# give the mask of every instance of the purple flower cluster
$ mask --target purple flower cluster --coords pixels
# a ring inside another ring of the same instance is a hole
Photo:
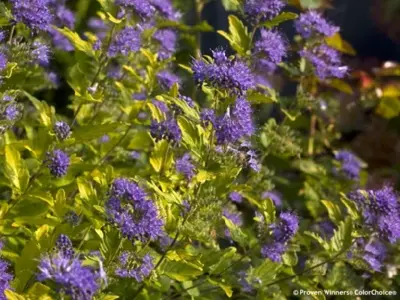
[[[284,1],[280,0],[245,0],[244,7],[244,11],[249,20],[255,23],[262,21],[270,20],[277,16],[286,5]]]
[[[254,133],[255,129],[253,124],[252,115],[252,111],[250,103],[246,99],[239,97],[234,104],[231,112],[227,111],[223,116],[216,118],[213,124],[216,132],[217,142],[219,144],[225,144],[232,143],[236,142],[242,138],[249,137]],[[204,122],[209,120],[203,120]]]
[[[72,259],[74,257],[75,253],[72,243],[68,236],[61,234],[58,238],[56,242],[56,249],[57,249],[59,253],[61,253],[64,257]]]
[[[57,149],[50,153],[47,153],[47,159],[48,167],[49,169],[51,174],[56,177],[61,177],[66,175],[70,162],[69,156],[63,151],[58,149]]]
[[[7,66],[8,60],[7,56],[2,52],[0,52],[0,72],[4,70]]]
[[[159,43],[160,47],[158,51],[158,58],[162,60],[164,60],[170,58],[176,50],[177,41],[178,37],[176,31],[175,31],[171,29],[160,29],[154,34],[153,38]]]
[[[369,227],[377,230],[380,236],[393,244],[397,242],[400,238],[400,209],[396,194],[391,187],[385,187],[378,190],[372,190],[364,191],[358,190],[349,194],[349,198],[355,202],[359,206],[363,213],[365,224]]]
[[[283,58],[286,56],[287,48],[286,42],[284,38],[278,31],[261,29],[260,34],[260,38],[255,42],[254,49],[254,53],[257,57],[256,67],[260,70],[267,70],[271,72],[275,70],[277,65],[282,62]]]
[[[146,193],[134,182],[125,178],[121,178],[114,180],[110,190],[110,197],[106,205],[107,213],[109,220],[119,228],[123,236],[133,241],[138,239],[144,242],[150,240],[154,240],[163,235],[163,222],[159,217],[157,209],[154,203],[147,199]]]
[[[360,161],[352,152],[344,150],[340,150],[342,151],[338,151],[335,155],[335,159],[341,163],[341,170],[344,174],[344,175],[350,179],[355,180],[359,179],[359,177],[361,169],[361,163]]]
[[[189,153],[185,153],[181,158],[177,159],[175,167],[177,172],[183,174],[187,180],[191,180],[195,174],[195,167],[192,162],[192,159]]]
[[[168,70],[163,70],[157,74],[157,79],[161,89],[166,90],[170,90],[173,86],[173,85],[177,83],[180,84],[181,82],[179,77],[170,71]]]
[[[138,282],[142,282],[145,278],[149,277],[149,276],[154,268],[153,260],[151,256],[147,254],[139,261],[134,254],[127,251],[124,251],[120,256],[119,260],[120,264],[114,273],[119,277],[126,278],[133,278]]]
[[[163,121],[159,122],[155,121],[152,121],[150,128],[150,132],[152,137],[157,141],[163,139],[165,139],[174,143],[178,143],[181,141],[182,135],[181,131],[175,119],[170,118],[170,119]]]
[[[41,30],[45,31],[49,29],[50,25],[53,20],[53,15],[50,9],[49,4],[50,0],[11,0],[12,8],[12,12],[14,17],[16,21],[23,23],[29,27],[34,30]]]
[[[127,56],[131,53],[138,52],[141,46],[141,30],[136,27],[126,27],[119,32],[113,39],[107,53],[108,57],[114,57],[120,54],[120,55]]]
[[[10,282],[13,278],[13,276],[8,272],[9,266],[9,264],[5,261],[1,259],[0,260],[0,300],[4,300],[8,299],[5,296],[5,290],[9,289],[11,288],[10,283]],[[3,244],[1,240],[0,242],[0,251],[2,250],[3,246]]]
[[[348,72],[348,67],[343,65],[342,65],[340,56],[339,52],[332,48],[324,44],[317,46],[310,49],[305,49],[300,51],[300,55],[310,62],[313,66],[316,74],[319,79],[324,80],[330,77],[342,78],[345,77]]]
[[[39,273],[36,278],[40,281],[53,281],[62,292],[71,297],[72,300],[88,300],[93,299],[93,297],[99,288],[99,274],[93,269],[83,265],[81,261],[77,258],[73,258],[65,256],[60,252],[42,257],[38,267]]]
[[[44,67],[46,67],[49,65],[50,61],[50,50],[49,46],[38,41],[35,41],[33,44],[34,49],[32,52],[34,59],[38,64]]]
[[[180,15],[174,8],[170,0],[116,0],[114,3],[126,9],[132,10],[136,15],[143,19],[151,19],[156,13],[160,16],[167,19],[172,20],[179,20]]]
[[[373,270],[378,272],[381,270],[384,259],[385,260],[387,252],[386,246],[378,240],[374,240],[365,245],[364,250],[363,258]]]
[[[17,117],[19,113],[19,111],[17,105],[14,103],[9,103],[11,104],[7,105],[3,113],[2,117],[7,120],[10,121],[14,121]]]
[[[54,126],[53,129],[58,139],[63,140],[67,139],[70,136],[71,132],[70,126],[65,122],[61,121],[57,121]]]
[[[236,192],[231,192],[229,195],[230,200],[235,203],[242,203],[243,199],[242,195],[240,193]]]
[[[310,11],[301,14],[299,18],[295,23],[296,31],[305,38],[307,39],[317,35],[327,37],[331,36],[339,31],[339,27],[335,26],[331,24],[319,13],[315,11]]]
[[[297,216],[293,213],[289,212],[282,212],[279,217],[279,222],[271,225],[273,242],[270,243],[263,246],[261,250],[262,257],[268,257],[272,261],[276,262],[280,262],[282,254],[286,251],[286,245],[293,237],[299,229],[299,220]]]
[[[214,63],[206,63],[203,59],[193,61],[192,66],[195,81],[200,84],[206,83],[214,87],[224,89],[233,94],[242,95],[249,89],[253,88],[255,85],[254,77],[250,69],[243,61],[237,60],[229,60],[224,51],[220,51],[218,50],[213,52]]]

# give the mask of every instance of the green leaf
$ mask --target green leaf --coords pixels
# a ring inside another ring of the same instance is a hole
[[[28,299],[33,300],[49,300],[53,299],[49,296],[49,292],[52,290],[49,287],[41,283],[37,282],[28,290],[27,296]]]
[[[160,173],[162,169],[167,170],[171,166],[173,158],[173,154],[170,150],[168,141],[164,140],[160,140],[162,141],[157,142],[153,151],[150,157],[150,163],[154,169],[157,173]]]
[[[300,170],[305,173],[312,175],[322,175],[326,174],[326,172],[325,168],[321,165],[318,164],[311,160],[307,159],[300,159],[302,160],[297,160],[293,162],[294,167],[298,168]]]
[[[25,286],[31,277],[35,275],[36,271],[36,267],[38,263],[41,253],[40,246],[38,242],[34,237],[29,241],[28,241],[21,253],[21,254],[15,265],[15,277],[18,279],[16,283],[16,291],[21,292],[24,290]]]
[[[5,175],[10,181],[12,185],[17,191],[21,191],[20,175],[21,165],[22,165],[21,160],[20,153],[14,148],[10,145],[6,145],[5,148]]]
[[[222,3],[226,11],[236,11],[240,8],[240,4],[239,0],[222,0]]]
[[[233,257],[235,257],[237,251],[235,247],[230,247],[228,248],[223,250],[222,253],[218,253],[215,255],[219,255],[222,254],[222,255],[216,263],[210,266],[209,265],[210,274],[217,274],[224,271],[232,262],[233,261]]]
[[[73,137],[75,138],[76,142],[88,142],[94,139],[99,138],[106,134],[111,132],[115,132],[122,124],[123,123],[107,123],[109,124],[94,125],[90,125],[82,126],[76,129],[73,133]]]
[[[171,261],[166,258],[160,267],[160,274],[164,274],[174,280],[182,282],[194,279],[203,273],[203,269],[199,266],[193,263],[185,261]]]
[[[329,46],[343,53],[351,55],[356,55],[356,51],[354,49],[349,43],[342,39],[340,33],[335,33],[335,34],[329,37],[325,38],[325,40]]]
[[[353,224],[352,219],[348,217],[344,221],[340,222],[340,223],[331,240],[331,249],[336,252],[342,251],[350,247],[352,243],[352,238]]]
[[[250,38],[247,27],[234,15],[230,15],[228,18],[229,26],[229,34],[223,31],[216,31],[228,40],[232,48],[242,56],[246,55],[247,51],[249,51],[251,46],[250,43]]]
[[[378,105],[376,109],[376,113],[386,119],[391,119],[396,117],[400,115],[400,99],[396,97],[387,97],[385,98],[381,98]]]
[[[281,267],[281,265],[275,263],[268,259],[265,259],[256,268],[252,268],[249,272],[249,277],[257,278],[262,281],[261,282],[265,283],[269,283],[275,279],[277,274]]]
[[[23,92],[26,96],[32,103],[38,111],[39,112],[41,121],[43,125],[50,128],[53,124],[52,120],[54,119],[55,112],[54,107],[49,106],[46,102],[38,100],[38,99],[26,92]]]
[[[328,211],[329,217],[334,223],[339,223],[342,219],[342,214],[339,206],[330,201],[326,200],[321,200],[321,201],[324,205]]]
[[[69,28],[65,27],[63,29],[55,27],[55,29],[65,36],[70,42],[74,45],[75,49],[79,50],[92,57],[95,57],[95,51],[93,50],[93,46],[88,42],[81,39],[78,33],[71,31]]]
[[[233,293],[232,287],[228,285],[225,283],[211,279],[212,278],[207,278],[208,282],[209,282],[213,285],[218,286],[223,290],[228,298],[231,298]]]
[[[306,231],[305,230],[304,235],[308,236],[312,238],[320,244],[326,251],[330,250],[330,244],[320,236],[316,233],[314,232]]]
[[[134,134],[128,146],[128,149],[139,150],[146,150],[148,149],[154,144],[152,139],[148,131],[139,131]]]
[[[261,24],[261,25],[266,27],[269,28],[275,27],[282,23],[286,21],[293,20],[298,18],[298,15],[294,13],[290,12],[283,12],[281,14],[269,21],[267,21]]]
[[[26,300],[26,298],[25,297],[14,292],[8,289],[4,291],[4,293],[6,297],[6,299],[11,300]]]
[[[222,217],[224,221],[226,226],[227,226],[233,240],[237,242],[243,247],[247,246],[249,243],[249,237],[242,231],[240,227],[236,225],[229,219],[223,216],[224,217]]]
[[[323,0],[300,0],[300,2],[301,6],[305,9],[317,9],[319,8],[324,4]]]

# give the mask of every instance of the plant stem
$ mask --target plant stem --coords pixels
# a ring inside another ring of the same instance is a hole
[[[314,154],[314,146],[316,130],[317,120],[317,116],[314,114],[313,114],[310,121],[310,136],[308,146],[308,155],[311,156]]]
[[[12,44],[12,40],[15,32],[15,25],[13,25],[11,29],[10,35],[9,37],[8,44]]]

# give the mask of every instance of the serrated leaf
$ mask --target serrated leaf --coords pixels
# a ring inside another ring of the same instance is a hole
[[[37,282],[33,284],[33,285],[28,291],[27,295],[26,295],[29,300],[51,300],[52,298],[49,294],[49,293],[51,290],[49,287],[41,283]]]
[[[182,261],[171,261],[166,259],[160,267],[160,274],[164,274],[172,279],[182,282],[187,281],[193,279],[197,277],[203,273],[203,269],[199,266],[190,262]]]
[[[10,145],[6,145],[5,148],[5,175],[10,181],[13,186],[19,191],[21,191],[20,174],[21,164],[21,159],[19,151],[18,151]]]
[[[6,299],[11,300],[25,300],[27,299],[23,296],[11,290],[7,289],[8,290],[5,290],[4,294],[6,297]]]
[[[223,271],[232,263],[232,259],[236,254],[237,250],[233,247],[229,247],[229,248],[223,250],[222,255],[216,263],[210,266],[209,267],[210,273],[213,274],[217,274]]]
[[[222,217],[230,233],[232,239],[237,242],[243,247],[247,246],[249,242],[249,238],[248,237],[241,229],[241,228],[236,225],[229,219],[224,216]]]
[[[39,100],[30,94],[26,92],[23,92],[26,96],[32,103],[38,111],[39,111],[41,120],[44,126],[48,127],[52,127],[53,121],[52,123],[53,116],[54,118],[55,112],[54,107],[50,107],[46,102],[42,101]]]
[[[334,235],[332,238],[330,242],[331,242],[331,249],[336,252],[342,251],[350,247],[352,243],[352,239],[353,223],[350,217],[341,222],[340,223],[337,230],[336,229]]]
[[[218,286],[223,290],[228,298],[231,298],[233,293],[232,287],[222,282],[214,280],[210,278],[207,278],[208,282],[209,282],[213,285]]]

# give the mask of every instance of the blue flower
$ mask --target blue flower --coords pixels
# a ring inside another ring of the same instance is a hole
[[[117,34],[112,41],[107,53],[109,57],[114,57],[118,55],[128,56],[130,53],[134,53],[139,51],[141,46],[141,30],[135,27],[126,27]]]
[[[160,29],[158,30],[157,30],[153,37],[158,43],[159,43],[160,47],[158,51],[158,55],[159,59],[164,60],[170,58],[176,50],[177,39],[178,39],[176,31],[175,31],[171,29]]]
[[[157,209],[154,203],[147,199],[146,193],[134,182],[125,178],[119,178],[114,181],[110,190],[110,197],[106,205],[106,209],[109,220],[117,226],[121,232],[123,236],[133,241],[138,240],[145,242],[149,240],[154,240],[163,235],[163,229],[162,229],[164,222],[159,218]]]
[[[133,10],[138,16],[144,19],[150,18],[154,15],[155,9],[153,5],[147,0],[116,0],[114,4],[119,5],[125,8]]]
[[[341,170],[349,179],[353,179],[354,180],[359,179],[359,177],[361,169],[361,163],[360,161],[352,152],[344,150],[341,150],[335,154],[335,159],[341,162]]]
[[[150,128],[150,132],[153,138],[157,141],[163,139],[165,139],[174,143],[178,143],[181,141],[182,135],[181,131],[176,121],[176,120],[171,118],[165,121],[158,122],[156,121],[152,121]]]
[[[11,0],[12,8],[12,12],[14,17],[16,21],[23,23],[32,29],[36,30],[40,30],[47,31],[50,25],[53,20],[53,16],[49,7],[49,0]]]
[[[173,86],[173,85],[177,83],[180,84],[180,82],[181,82],[179,77],[173,73],[167,70],[166,70],[159,72],[157,75],[157,79],[161,89],[166,90],[170,90]]]
[[[233,202],[237,203],[241,203],[243,200],[243,198],[241,194],[237,192],[231,192],[229,195],[230,200]]]
[[[244,7],[244,11],[248,18],[256,23],[261,21],[270,20],[275,17],[279,14],[286,4],[281,0],[245,0]]]
[[[195,171],[195,168],[192,162],[192,161],[191,157],[189,153],[185,153],[181,158],[177,159],[176,164],[176,168],[177,172],[183,174],[186,178],[186,179],[190,181],[193,177],[195,174],[194,169]]]
[[[1,259],[0,260],[0,300],[8,300],[5,296],[5,290],[10,289],[11,289],[10,283],[13,278],[13,277],[9,271],[9,264],[5,261]],[[2,250],[3,246],[3,244],[1,240],[0,242],[0,251]]]
[[[57,149],[50,153],[47,153],[47,157],[48,167],[50,171],[51,174],[56,177],[61,177],[67,174],[67,171],[70,164],[70,160],[68,155],[64,151]]]
[[[0,52],[0,71],[2,71],[7,67],[8,59],[6,55],[4,53]]]
[[[126,278],[134,278],[137,282],[141,282],[150,275],[154,267],[153,261],[152,257],[147,253],[142,259],[138,260],[135,254],[127,251],[124,251],[119,258],[119,265],[114,273],[119,277]]]
[[[255,42],[254,49],[254,53],[258,59],[256,63],[257,69],[262,70],[274,71],[277,65],[282,62],[283,58],[286,56],[287,48],[286,42],[283,37],[278,31],[261,29],[260,34],[260,38]]]
[[[281,262],[282,258],[282,254],[286,251],[286,247],[285,244],[279,242],[275,242],[273,243],[264,245],[261,249],[261,253],[262,257],[267,258],[274,262]]]
[[[70,136],[71,132],[70,126],[65,122],[61,121],[57,121],[54,126],[54,131],[58,139],[63,140],[67,139]]]
[[[295,23],[296,30],[300,34],[305,38],[309,38],[315,35],[320,35],[328,37],[331,36],[339,31],[339,27],[337,27],[331,24],[326,20],[322,16],[322,15],[315,11],[310,11],[300,14],[299,19]]]

